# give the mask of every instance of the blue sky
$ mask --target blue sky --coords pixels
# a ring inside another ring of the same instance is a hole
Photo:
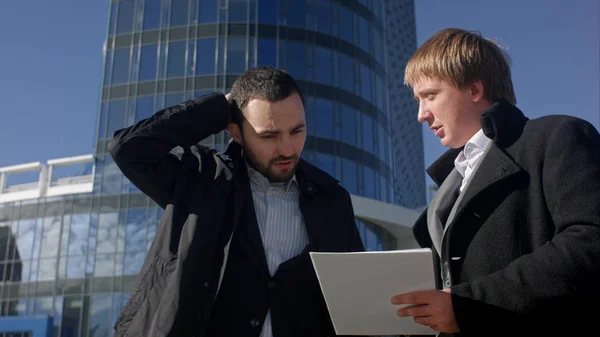
[[[102,51],[106,28],[108,1],[54,0],[7,1],[0,12],[0,29],[3,33],[3,47],[0,56],[0,145],[0,166],[92,153],[102,66]],[[600,1],[492,0],[458,0],[452,1],[416,0],[417,40],[419,45],[438,30],[449,27],[478,30],[485,36],[497,39],[506,44],[513,63],[513,78],[519,107],[531,118],[549,114],[565,114],[584,118],[600,129]],[[424,127],[425,164],[428,165],[445,150],[428,129]]]

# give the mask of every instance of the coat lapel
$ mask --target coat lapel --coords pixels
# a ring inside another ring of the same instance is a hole
[[[450,232],[454,226],[459,224],[461,215],[467,206],[484,191],[492,186],[501,182],[509,178],[522,171],[522,170],[504,151],[494,144],[492,144],[487,153],[476,170],[472,179],[463,191],[463,195],[460,196],[448,222],[445,232]]]
[[[269,275],[269,271],[261,235],[259,230],[253,202],[247,169],[240,154],[236,161],[236,173],[234,179],[234,196],[233,219],[234,229],[240,238],[241,245],[244,252],[250,259],[254,263],[266,273]],[[237,144],[230,145],[230,147]]]
[[[445,225],[449,214],[458,196],[460,186],[462,181],[462,177],[459,172],[455,168],[443,182],[428,208],[427,215],[427,224],[430,237],[437,252],[441,252],[440,248]]]

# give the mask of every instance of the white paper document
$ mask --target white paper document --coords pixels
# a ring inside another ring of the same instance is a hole
[[[337,335],[383,335],[416,334],[433,335],[437,332],[428,327],[415,323],[412,317],[397,317],[397,311],[401,306],[391,304],[391,298],[396,295],[409,292],[435,289],[432,251],[428,249],[413,249],[407,250],[349,253],[325,253],[311,252],[310,255]]]

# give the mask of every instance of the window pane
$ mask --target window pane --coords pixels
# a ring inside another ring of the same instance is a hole
[[[92,297],[90,313],[89,336],[103,336],[101,337],[109,336],[112,331],[111,312],[113,294],[99,294]]]
[[[363,185],[365,194],[364,195],[365,197],[370,198],[376,198],[375,173],[373,169],[369,167],[365,166],[363,166],[364,176]]]
[[[343,186],[352,194],[357,194],[357,164],[353,161],[347,159],[343,159]]]
[[[338,25],[339,27],[340,37],[344,40],[350,43],[354,43],[353,30],[354,32],[354,13],[350,9],[345,6],[339,5],[339,21]]]
[[[332,19],[332,15],[331,2],[328,0],[316,0],[315,4],[316,24],[317,24],[316,31],[326,34],[331,34],[332,30],[331,27]],[[292,12],[293,16],[296,14]]]
[[[184,76],[185,67],[186,41],[170,42],[169,45],[168,53],[167,74],[168,78],[176,77],[180,77]]]
[[[246,38],[238,38],[228,37],[227,54],[227,73],[243,73],[246,69]]]
[[[248,6],[248,0],[229,0],[229,22],[247,22]]]
[[[175,105],[179,104],[183,102],[183,93],[178,93],[174,94],[170,94],[165,96],[165,106],[167,107],[171,107]]]
[[[89,225],[89,214],[73,214],[71,218],[71,225],[69,233],[69,238],[68,249],[67,254],[71,256],[82,256],[87,254]]]
[[[381,125],[377,123],[377,127],[378,147],[378,156],[382,161],[386,162],[386,155],[385,146],[387,137],[387,133],[386,133]]]
[[[53,257],[57,256],[58,252],[60,235],[61,225],[62,220],[60,216],[53,216],[44,218],[42,234],[42,242],[41,253],[40,257]]]
[[[218,2],[217,0],[199,0],[199,8],[198,23],[213,23],[217,21],[217,16],[218,10],[217,6]]]
[[[276,66],[276,40],[274,39],[263,38],[259,38],[258,43],[258,53],[257,55],[258,59],[257,66]]]
[[[370,27],[367,21],[362,17],[360,17],[359,20],[360,25],[359,32],[360,42],[359,40],[359,45],[364,51],[369,52],[370,52],[369,43],[369,33]]]
[[[113,36],[114,34],[114,29],[115,29],[114,25],[117,15],[117,10],[118,4],[117,2],[113,2],[110,6],[110,18],[108,26],[108,34],[109,36]]]
[[[97,252],[100,253],[116,252],[117,237],[118,217],[118,213],[101,213],[99,216],[99,221],[97,237]]]
[[[262,24],[277,24],[277,11],[278,5],[276,0],[259,0],[259,22]]]
[[[352,94],[354,87],[354,59],[347,55],[339,52],[339,74],[341,86],[342,88]]]
[[[287,25],[293,27],[304,29],[306,28],[306,1],[287,1]]]
[[[108,117],[107,138],[112,138],[115,131],[124,127],[125,125],[125,114],[126,100],[115,100],[110,102],[109,105]]]
[[[215,37],[210,39],[203,39],[197,41],[197,50],[195,71],[196,75],[215,75],[215,55],[216,41]]]
[[[371,72],[369,68],[363,64],[361,64],[361,93],[363,98],[370,102],[372,102],[372,92],[371,87],[372,89],[371,80]]]
[[[333,104],[331,101],[322,99],[316,99],[316,111],[317,123],[316,132],[317,136],[333,139]]]
[[[171,27],[187,25],[188,21],[188,12],[189,0],[172,0],[171,11]]]
[[[373,122],[371,117],[363,113],[362,116],[362,139],[363,141],[362,146],[363,150],[368,151],[366,152],[374,153],[373,129]]]
[[[333,79],[332,81],[333,73],[333,55],[330,49],[320,47],[316,47],[315,54],[315,58],[316,78],[316,82],[328,85],[333,85]]]
[[[156,79],[157,53],[157,49],[158,45],[155,44],[151,45],[141,46],[141,54],[139,76],[139,81],[147,81]]]
[[[133,23],[134,6],[135,2],[134,0],[127,0],[119,2],[118,16],[117,21],[117,34],[129,33],[132,31]]]
[[[112,85],[128,83],[129,74],[129,70],[130,48],[123,48],[121,49],[116,49],[114,52],[114,61],[112,79]]]
[[[333,176],[335,175],[334,164],[335,166],[335,161],[333,156],[328,154],[325,154],[318,152],[316,154],[316,165],[317,167]]]
[[[295,79],[302,80],[306,79],[306,47],[304,43],[293,41],[288,40],[286,43],[286,63],[285,70],[289,72]]]
[[[160,26],[161,2],[163,0],[145,0],[144,3],[143,29],[146,30],[158,29]]]
[[[342,140],[346,143],[357,147],[357,111],[347,106],[343,105],[342,108]]]
[[[20,220],[19,222],[17,242],[17,248],[19,252],[20,259],[24,260],[31,259],[33,255],[33,247],[35,232],[36,223],[36,219],[29,219],[25,220]]]
[[[151,117],[155,113],[154,106],[154,96],[147,96],[145,97],[141,97],[137,99],[136,106],[136,122]]]

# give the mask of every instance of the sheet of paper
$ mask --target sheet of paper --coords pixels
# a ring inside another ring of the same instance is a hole
[[[398,317],[396,312],[401,306],[391,304],[391,298],[396,295],[408,292],[435,289],[432,253],[430,249],[413,249],[390,251],[350,253],[325,253],[311,252],[310,255],[337,335],[385,335],[412,334],[435,335],[437,332],[428,327],[415,323],[412,317]]]

